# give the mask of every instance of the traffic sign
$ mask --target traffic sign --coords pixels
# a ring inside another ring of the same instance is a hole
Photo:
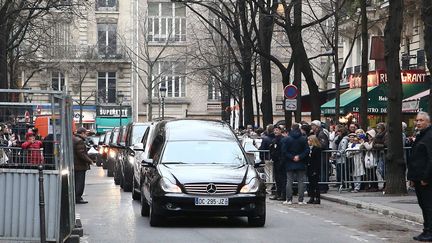
[[[297,109],[297,100],[295,99],[286,99],[285,102],[285,110],[292,111],[298,110]]]
[[[296,98],[298,94],[298,90],[296,86],[291,84],[286,86],[285,86],[284,90],[284,94],[285,98],[290,99],[294,99]]]

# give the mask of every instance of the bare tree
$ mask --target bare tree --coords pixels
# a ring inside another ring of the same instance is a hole
[[[427,62],[427,67],[430,73],[431,71],[432,73],[432,1],[427,0],[423,0],[422,3],[422,17],[425,29],[424,30],[424,38],[425,48],[424,46]],[[430,113],[432,112],[432,95],[429,95],[428,110],[429,114]],[[429,94],[432,94],[432,85],[431,88],[431,93]]]
[[[14,1],[8,0],[1,0],[0,3],[0,78],[0,88],[17,88],[16,82],[12,80],[16,75],[14,72],[17,61],[23,56],[23,51],[17,49],[23,46],[24,42],[30,36],[35,37],[46,34],[46,23],[47,16],[53,14],[54,10],[67,12],[69,14],[75,14],[79,12],[77,7],[87,3],[87,1],[81,0],[75,1],[53,0],[18,0]],[[26,46],[30,49],[29,53],[34,52],[39,46],[34,44]],[[8,71],[13,72],[9,77]]]
[[[386,185],[385,192],[388,194],[399,194],[406,193],[404,151],[401,137],[402,131],[401,127],[402,117],[401,111],[402,99],[402,88],[399,56],[400,50],[400,44],[403,19],[403,0],[394,0],[389,2],[389,18],[388,18],[384,33],[385,41],[385,60],[387,69],[388,85],[389,89],[387,93],[388,101],[388,117],[387,121],[388,133],[388,145],[386,169]]]
[[[127,46],[128,50],[127,52],[129,57],[137,68],[138,74],[138,78],[145,89],[147,94],[147,120],[149,121],[153,120],[153,114],[154,92],[158,93],[159,92],[157,88],[161,83],[161,77],[165,74],[166,70],[158,70],[156,66],[161,62],[170,60],[171,61],[178,61],[183,59],[184,57],[178,53],[173,53],[168,50],[173,41],[174,36],[171,30],[164,40],[159,41],[158,45],[154,45],[150,40],[148,24],[148,16],[144,15],[144,21],[140,22],[139,29],[138,31],[140,35],[137,51]],[[119,36],[120,41],[127,43],[127,41],[121,36]]]
[[[362,56],[361,62],[362,67],[361,70],[362,74],[361,79],[361,89],[360,112],[360,118],[361,126],[364,130],[368,127],[367,112],[368,103],[367,88],[368,64],[368,22],[366,9],[367,5],[366,1],[360,1],[361,22]]]

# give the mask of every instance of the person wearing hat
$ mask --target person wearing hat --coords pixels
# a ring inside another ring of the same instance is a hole
[[[29,151],[25,151],[27,155],[26,154],[26,159],[25,163],[36,164],[41,164],[43,160],[40,149],[42,148],[42,142],[38,140],[36,140],[35,135],[31,132],[29,132],[25,135],[26,141],[21,145],[22,149],[28,150]]]
[[[75,182],[75,199],[77,204],[82,204],[89,203],[82,198],[84,190],[85,184],[85,177],[86,171],[90,169],[90,165],[94,163],[93,162],[87,153],[87,149],[85,143],[85,139],[87,136],[87,130],[83,127],[79,127],[73,139],[74,156]]]

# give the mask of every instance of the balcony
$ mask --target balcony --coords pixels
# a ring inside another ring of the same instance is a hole
[[[96,2],[95,10],[97,11],[104,12],[114,12],[119,10],[119,5],[118,7],[119,1],[111,0],[108,3],[104,0],[99,0],[97,1]]]
[[[82,59],[89,60],[128,60],[127,49],[123,46],[116,46],[113,48],[109,46],[97,45],[56,45],[47,47],[45,52],[42,54],[44,58],[49,59],[53,59],[57,60],[59,59],[82,60]]]

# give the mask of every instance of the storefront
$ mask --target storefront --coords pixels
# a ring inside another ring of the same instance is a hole
[[[368,72],[368,86],[367,90],[368,104],[368,115],[369,125],[374,127],[378,122],[385,121],[387,114],[387,108],[388,100],[387,95],[388,89],[387,76],[385,72],[381,70]],[[344,116],[351,113],[358,122],[360,109],[361,95],[361,74],[356,74],[349,77],[350,89],[340,95],[340,115]],[[424,70],[405,70],[401,72],[401,78],[403,94],[403,99],[410,97],[425,90],[429,89],[429,84],[426,80],[426,74]],[[321,106],[321,111],[324,116],[333,116],[335,113],[335,99],[334,99],[327,102]]]
[[[115,127],[127,125],[131,120],[132,110],[130,106],[98,106],[96,109],[96,132],[101,133],[107,130],[111,129]]]
[[[82,126],[90,130],[95,130],[95,124],[96,110],[96,106],[83,106],[82,109],[82,113],[81,115],[81,110],[79,105],[74,105],[73,107],[74,121],[78,128],[80,125],[80,115],[82,118]]]

